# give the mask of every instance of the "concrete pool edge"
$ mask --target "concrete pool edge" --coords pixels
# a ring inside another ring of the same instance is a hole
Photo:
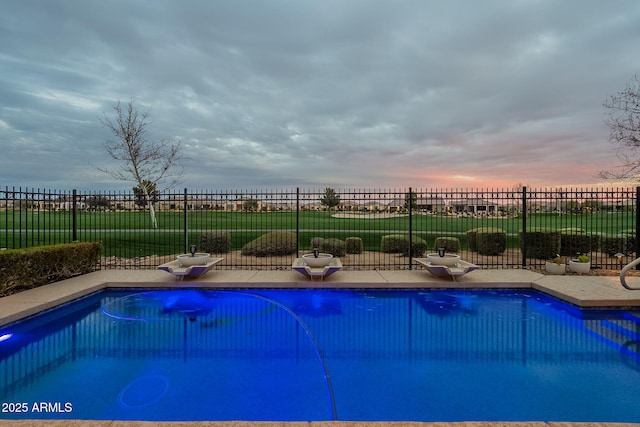
[[[267,422],[227,421],[216,422],[199,421],[187,422],[159,422],[137,421],[99,421],[77,420],[0,420],[0,427],[31,427],[40,426],[44,422],[50,427],[148,427],[152,426],[171,427],[378,427],[382,426],[397,427],[436,427],[440,426],[453,427],[618,427],[639,425],[632,423],[611,423],[601,422],[597,423],[577,422],[387,422],[371,421],[367,422],[333,421],[291,422]]]
[[[105,288],[113,287],[202,288],[248,289],[253,288],[358,288],[411,289],[465,288],[469,289],[490,288],[532,288],[583,308],[610,307],[640,307],[640,291],[630,291],[622,287],[617,276],[586,276],[566,275],[560,276],[546,275],[526,270],[476,270],[455,281],[438,278],[423,270],[386,271],[382,270],[356,271],[342,271],[331,276],[330,280],[320,282],[310,281],[303,276],[292,271],[248,270],[213,270],[198,279],[178,281],[170,274],[157,270],[102,270],[0,298],[0,327]]]

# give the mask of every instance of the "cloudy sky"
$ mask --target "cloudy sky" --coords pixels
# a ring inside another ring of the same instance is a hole
[[[98,120],[118,102],[134,99],[140,110],[150,109],[150,137],[181,140],[185,172],[181,186],[194,189],[341,188],[479,188],[512,187],[519,183],[531,186],[596,185],[598,170],[617,164],[614,147],[609,143],[603,101],[640,74],[640,1],[636,0],[188,0],[55,0],[3,0],[0,22],[0,185],[58,189],[131,189],[132,183],[117,181],[96,167],[117,167],[103,148],[110,135]]]

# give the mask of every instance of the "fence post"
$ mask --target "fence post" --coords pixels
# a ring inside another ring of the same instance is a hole
[[[527,265],[526,258],[527,260],[527,244],[526,240],[527,212],[526,186],[522,186],[522,236],[521,238],[522,266],[524,269]]]
[[[73,188],[72,193],[72,241],[77,241],[77,190]]]
[[[409,187],[409,196],[408,200],[409,208],[409,252],[408,250],[409,256],[409,264],[408,269],[412,271],[412,255],[413,257],[412,248],[412,238],[413,234],[412,225],[412,205],[413,207],[412,198],[412,189],[413,188]]]
[[[185,241],[184,252],[185,254],[190,253],[188,233],[188,208],[187,193],[187,189],[185,186],[183,195],[184,195],[183,205],[184,209],[184,219],[183,217],[184,222],[183,226],[184,236],[184,243]]]
[[[22,249],[22,210],[19,204],[18,206],[18,222],[19,226],[18,237],[18,247]],[[15,217],[16,207],[16,192],[15,185],[12,189],[12,224],[16,223]],[[16,238],[15,237],[15,233],[13,233],[12,240],[12,246],[14,249],[16,244],[15,242]],[[21,193],[21,186],[20,191]]]
[[[300,207],[299,203],[300,199],[300,191],[299,187],[296,187],[296,257],[299,256],[299,238],[300,232],[299,234],[300,212]]]
[[[636,251],[636,258],[640,256],[640,239],[638,239],[640,231],[640,215],[638,215],[638,209],[640,206],[640,187],[636,187],[636,213],[635,211],[636,217],[636,243],[635,247]],[[640,270],[640,264],[636,266],[636,270]]]

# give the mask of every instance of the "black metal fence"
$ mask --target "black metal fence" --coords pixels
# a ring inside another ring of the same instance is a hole
[[[6,187],[0,190],[0,248],[21,248],[77,241],[96,241],[102,244],[101,268],[153,268],[188,250],[190,245],[200,246],[203,238],[212,233],[226,232],[231,244],[230,250],[216,255],[225,259],[217,266],[224,269],[289,269],[296,256],[311,250],[313,238],[345,240],[351,238],[362,242],[361,250],[342,256],[344,268],[353,270],[390,269],[412,269],[413,258],[421,256],[419,242],[430,251],[441,245],[444,237],[456,247],[463,259],[486,268],[541,268],[545,259],[536,248],[531,234],[543,229],[559,231],[562,240],[574,242],[576,236],[586,237],[587,246],[582,245],[578,251],[591,257],[592,268],[617,269],[639,252],[636,231],[640,225],[638,204],[640,187],[620,188],[487,189],[479,190],[436,189],[303,190],[299,188],[287,190],[172,191],[155,194],[153,200],[155,227],[150,211],[134,192],[99,192],[59,191]],[[293,254],[261,257],[241,254],[246,244],[267,233],[276,231],[295,233],[296,249]],[[477,250],[470,239],[478,228],[504,233],[504,250],[488,254]],[[383,242],[386,236],[403,236],[409,243],[409,253],[389,253]],[[561,245],[561,255],[571,257],[575,246]]]

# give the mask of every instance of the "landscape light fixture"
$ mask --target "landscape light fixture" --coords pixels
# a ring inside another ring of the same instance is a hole
[[[622,268],[624,254],[623,254],[619,252],[614,255],[617,259],[620,266]]]

